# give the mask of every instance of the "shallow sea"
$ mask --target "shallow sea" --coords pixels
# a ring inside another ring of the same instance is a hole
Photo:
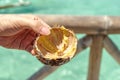
[[[21,13],[38,14],[56,14],[75,15],[79,15],[83,16],[88,15],[86,16],[95,15],[108,15],[119,16],[120,14],[120,0],[29,0],[31,3],[32,4],[28,6],[16,7],[18,8],[1,9],[0,12],[2,14],[17,14]],[[0,48],[0,80],[25,80],[33,74],[43,66],[43,64],[41,63],[34,57],[28,53],[24,51],[14,50],[8,49],[1,47]],[[45,79],[43,80],[86,80],[88,69],[89,52],[89,48],[85,49],[87,50],[82,51],[79,55],[75,57],[68,63],[62,66],[56,71]],[[120,80],[120,65],[107,53],[105,49],[103,50],[101,67],[100,76],[100,80]],[[110,35],[109,37],[114,41],[119,48],[120,48],[120,44],[119,46],[120,40],[120,35]],[[11,3],[15,3],[19,0],[0,0],[0,5],[11,4]],[[83,37],[83,35],[77,34],[76,36],[79,38]],[[26,1],[28,0],[24,0]]]

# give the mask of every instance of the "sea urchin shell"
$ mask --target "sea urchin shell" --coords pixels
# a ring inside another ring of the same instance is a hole
[[[51,30],[51,31],[50,35],[42,35],[37,37],[35,41],[34,47],[35,51],[38,55],[36,57],[43,63],[47,65],[56,66],[62,65],[63,64],[67,62],[75,55],[77,44],[77,39],[75,35],[72,30],[67,29],[62,26],[63,27],[53,27]]]

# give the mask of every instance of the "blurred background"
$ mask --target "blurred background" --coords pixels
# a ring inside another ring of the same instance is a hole
[[[83,16],[88,15],[88,16],[93,15],[110,15],[119,16],[120,14],[120,0],[0,0],[0,13],[3,14],[18,14],[22,13],[27,14],[56,14],[75,15],[79,15]],[[44,65],[40,62],[34,57],[27,52],[23,51],[7,49],[2,47],[0,47],[0,80],[26,80],[43,66]],[[89,48],[88,48],[82,52],[68,63],[62,66],[58,69],[52,74],[50,75],[45,79],[43,80],[86,80],[87,76],[88,68],[89,52]],[[104,50],[103,49],[102,64],[101,62],[100,80],[120,80],[120,67],[118,63]],[[109,35],[119,48],[120,48],[119,42],[120,40],[120,35]],[[76,34],[77,37],[80,38],[85,35],[83,34]]]

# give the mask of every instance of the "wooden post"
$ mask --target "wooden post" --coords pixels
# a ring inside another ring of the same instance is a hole
[[[44,66],[37,72],[28,79],[26,80],[43,80],[46,76],[51,75],[49,74],[53,72],[60,66],[48,66],[46,65]]]
[[[93,42],[91,46],[90,56],[89,61],[89,67],[88,76],[88,80],[99,80],[100,67],[102,54],[103,42],[103,37],[105,36],[98,35],[94,35],[93,38]]]
[[[85,36],[82,38],[78,40],[77,49],[76,54],[80,53],[82,51],[88,47],[91,46],[92,42],[92,37],[88,35],[86,36]]]
[[[109,37],[106,37],[104,40],[104,46],[105,48],[112,57],[120,64],[120,52],[118,48]]]

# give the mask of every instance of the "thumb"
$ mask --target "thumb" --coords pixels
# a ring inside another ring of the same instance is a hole
[[[37,20],[32,20],[31,23],[30,28],[31,28],[36,32],[42,35],[49,35],[50,33],[50,26],[45,23],[45,22],[40,19],[35,19]]]

